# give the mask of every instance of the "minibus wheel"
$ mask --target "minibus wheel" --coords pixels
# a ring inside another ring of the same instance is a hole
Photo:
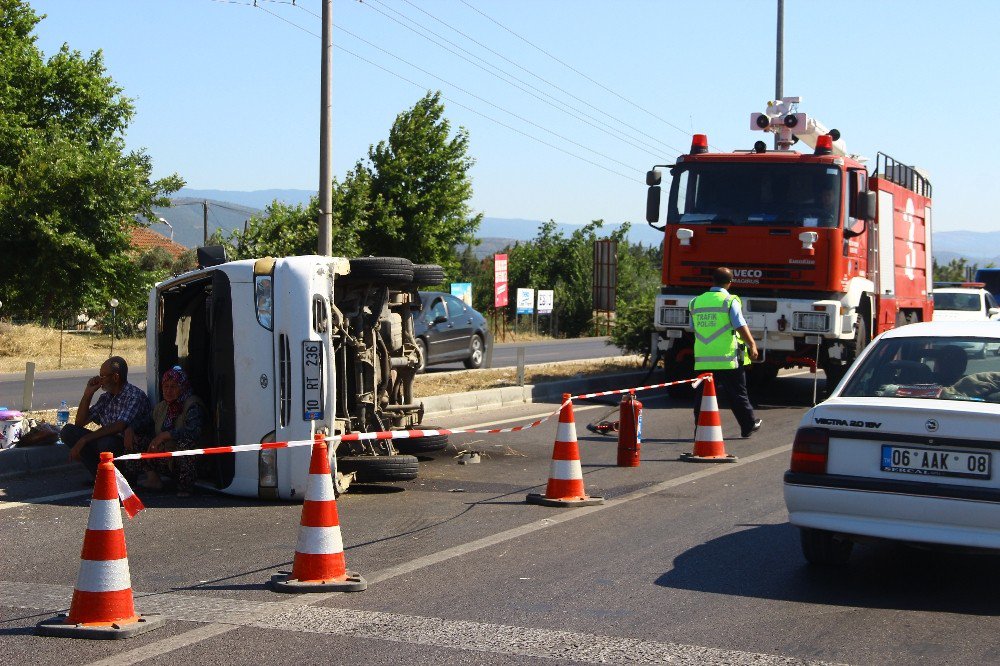
[[[448,435],[444,434],[440,434],[410,439],[399,439],[394,441],[395,446],[401,453],[410,454],[418,454],[435,452],[445,449],[448,444]],[[414,429],[429,430],[440,430],[438,426],[421,424]]]
[[[340,278],[343,282],[356,283],[368,282],[380,284],[410,284],[414,277],[414,267],[410,260],[398,257],[370,256],[350,259],[350,273]]]
[[[395,481],[406,481],[415,479],[418,474],[419,463],[415,456],[401,454],[390,456],[352,456],[338,457],[337,462],[338,468],[342,473],[356,472],[356,482]]]

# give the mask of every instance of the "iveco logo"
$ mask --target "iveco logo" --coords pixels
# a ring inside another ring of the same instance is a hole
[[[756,269],[734,269],[733,274],[734,278],[762,278],[762,270]]]
[[[928,419],[925,424],[925,426],[928,432],[936,432],[938,429],[938,422],[934,419]]]

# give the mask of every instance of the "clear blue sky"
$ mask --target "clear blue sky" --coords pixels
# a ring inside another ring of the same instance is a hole
[[[774,96],[775,0],[648,0],[335,0],[335,44],[418,84],[413,85],[342,50],[334,51],[334,172],[340,177],[377,141],[386,138],[393,119],[429,89],[443,90],[448,120],[470,132],[476,209],[487,215],[583,223],[595,218],[644,224],[644,172],[655,163],[670,162],[689,146],[691,132],[706,132],[714,148],[749,148],[760,135],[749,131],[749,116]],[[142,147],[152,156],[156,177],[177,171],[191,187],[228,189],[317,188],[320,38],[320,1],[296,0],[296,5],[250,0],[31,0],[36,11],[48,16],[37,28],[39,48],[51,55],[64,42],[86,54],[102,48],[109,74],[136,102],[137,112],[127,136],[130,147]],[[999,176],[990,142],[1000,111],[999,1],[976,0],[954,3],[925,0],[786,0],[784,94],[804,97],[800,108],[841,131],[850,151],[874,158],[878,150],[928,171],[934,186],[936,230],[986,230],[1000,229],[992,196]],[[542,91],[566,103],[586,123],[501,81],[392,21],[416,22]],[[523,136],[532,135],[577,157]]]

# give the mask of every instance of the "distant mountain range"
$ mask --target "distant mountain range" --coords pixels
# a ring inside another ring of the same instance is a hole
[[[176,194],[171,207],[154,209],[158,216],[167,220],[173,227],[173,238],[178,243],[193,248],[202,244],[204,233],[204,208],[207,200],[209,235],[217,229],[223,229],[227,234],[235,229],[241,229],[251,216],[262,213],[264,208],[275,200],[291,205],[308,203],[316,191],[295,189],[274,189],[250,191],[215,190],[183,188]],[[1000,232],[945,231],[934,233],[933,252],[939,264],[945,264],[957,258],[965,258],[969,263],[984,266],[991,263],[1000,266]],[[480,244],[473,249],[477,257],[486,257],[517,241],[527,241],[535,238],[542,222],[537,220],[484,217],[478,233]],[[660,243],[663,235],[640,220],[630,227],[628,237],[631,242],[649,245]],[[581,225],[558,223],[556,228],[566,236],[579,229]],[[156,223],[150,228],[166,236],[171,237],[171,228],[164,224]],[[618,224],[604,224],[601,236],[619,228]]]

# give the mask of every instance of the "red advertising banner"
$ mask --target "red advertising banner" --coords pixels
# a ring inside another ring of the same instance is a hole
[[[494,254],[495,274],[495,307],[506,307],[508,304],[508,277],[507,264],[508,258],[506,254]]]

